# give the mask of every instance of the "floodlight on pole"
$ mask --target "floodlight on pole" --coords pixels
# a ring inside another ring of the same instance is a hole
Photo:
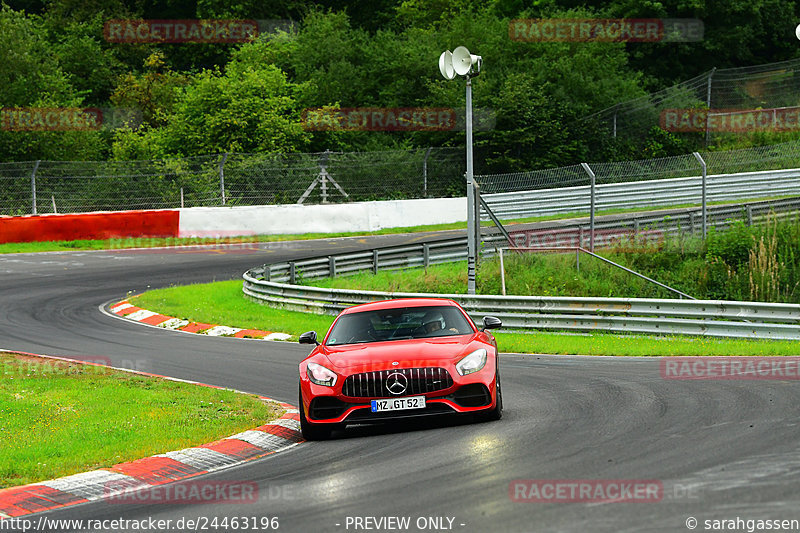
[[[476,294],[476,263],[478,243],[477,230],[479,222],[476,218],[474,181],[473,172],[473,152],[472,95],[471,78],[480,74],[482,63],[482,57],[470,53],[466,47],[460,45],[452,53],[448,50],[441,54],[439,60],[439,69],[444,78],[450,80],[454,78],[456,74],[466,78],[466,152],[467,216],[468,250],[468,294]]]

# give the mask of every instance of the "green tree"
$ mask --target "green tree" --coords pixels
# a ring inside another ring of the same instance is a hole
[[[162,126],[166,123],[168,115],[173,112],[179,89],[189,83],[186,75],[174,72],[165,65],[163,52],[156,51],[147,58],[144,63],[145,72],[140,75],[128,73],[121,77],[111,97],[111,103],[122,108],[130,108],[140,111],[143,124],[148,127]]]
[[[159,157],[167,155],[192,155],[225,152],[292,152],[302,150],[308,141],[308,135],[302,128],[296,96],[303,88],[287,81],[283,71],[272,65],[252,64],[252,57],[245,54],[241,60],[236,56],[224,73],[218,70],[206,70],[192,77],[186,86],[178,90],[173,111],[164,115],[164,126],[144,128],[141,132],[123,131],[117,135],[114,148],[115,157],[123,159],[135,156]]]
[[[27,108],[82,107],[85,102],[71,84],[69,77],[62,68],[57,57],[53,53],[40,17],[16,11],[4,4],[0,8],[0,85],[3,89],[0,93],[0,108]],[[103,157],[106,146],[103,131],[15,131],[4,118],[0,135],[0,160],[5,161],[44,159],[98,159]]]

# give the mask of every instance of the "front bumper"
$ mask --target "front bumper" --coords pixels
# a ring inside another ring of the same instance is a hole
[[[409,419],[451,414],[465,414],[483,411],[494,407],[495,395],[495,384],[493,378],[488,386],[481,382],[466,383],[461,385],[455,385],[447,390],[436,393],[426,394],[426,408],[416,409],[372,413],[371,408],[371,400],[376,398],[356,398],[338,395],[325,395],[311,396],[310,401],[305,396],[303,401],[307,420],[314,423],[349,424],[381,423],[387,421]],[[323,388],[312,384],[312,388]]]

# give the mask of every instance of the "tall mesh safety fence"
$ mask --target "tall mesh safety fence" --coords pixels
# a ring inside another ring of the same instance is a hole
[[[87,212],[109,210],[155,209],[203,206],[284,204],[301,202],[305,204],[412,198],[462,196],[466,194],[464,177],[465,161],[463,148],[433,148],[366,153],[331,153],[275,155],[269,154],[222,154],[173,159],[137,161],[36,161],[0,163],[0,215]]]
[[[464,153],[459,147],[366,153],[264,154],[223,154],[164,160],[91,162],[43,161],[0,163],[0,215],[32,214],[35,195],[36,213],[66,213],[112,210],[153,209],[202,206],[334,203],[389,199],[454,197],[465,196]],[[667,158],[588,164],[596,176],[596,205],[597,209],[700,204],[702,192],[700,186],[701,165],[691,153]],[[590,177],[581,164],[563,167],[502,174],[475,175],[482,195],[496,195],[493,201],[508,204],[497,216],[513,218],[588,210]],[[737,188],[749,187],[743,198],[800,195],[800,178],[785,177],[778,181],[763,171],[800,168],[800,140],[778,144],[730,151],[700,151],[708,167],[708,202],[725,201],[737,194]],[[722,175],[744,172],[763,172],[729,184]]]
[[[669,109],[709,109],[719,111],[721,116],[723,110],[745,110],[770,109],[800,106],[800,59],[784,61],[754,66],[711,70],[668,88],[634,99],[620,103],[585,117],[582,121],[599,123],[612,137],[638,145],[654,127],[659,126],[662,111]],[[724,141],[743,133],[711,130],[676,134],[705,143]]]

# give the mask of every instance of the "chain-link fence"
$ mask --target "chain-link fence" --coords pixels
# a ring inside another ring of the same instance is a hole
[[[0,163],[0,215],[12,215],[204,206],[302,203],[306,204],[391,199],[464,196],[465,192],[465,162],[463,148],[432,148],[412,150],[365,153],[326,153],[281,155],[236,153],[167,160],[91,162],[63,162],[45,161]],[[608,209],[699,204],[702,164],[693,154],[665,158],[589,164],[595,176],[597,209]],[[590,176],[581,164],[551,169],[475,176],[481,191],[491,202],[508,204],[508,209],[497,212],[504,218],[587,211],[589,203]],[[699,152],[709,175],[707,202],[726,201],[736,198],[759,198],[800,194],[800,174],[785,173],[778,177],[771,173],[724,178],[719,175],[800,168],[800,141],[725,152]]]
[[[387,199],[461,196],[465,194],[465,150],[457,148],[430,148],[366,153],[252,154],[235,153],[164,160],[89,162],[40,161],[0,163],[0,215],[83,212],[105,210],[152,209],[201,206],[281,204],[290,203],[325,203]]]
[[[483,198],[499,218],[508,219],[590,212],[592,206],[599,211],[654,208],[659,207],[688,207],[716,203],[800,196],[800,141],[724,152],[705,151],[671,157],[629,161],[584,164],[536,171],[476,176]]]
[[[656,126],[664,126],[662,114],[667,110],[684,109],[708,109],[718,111],[710,113],[711,127],[687,130],[678,127],[677,131],[692,131],[707,143],[711,140],[723,140],[725,136],[738,135],[744,131],[720,131],[713,127],[714,120],[721,122],[729,114],[721,110],[755,110],[793,108],[800,105],[800,59],[739,68],[714,69],[666,89],[620,103],[585,117],[583,121],[594,121],[605,127],[611,137],[638,143]]]
[[[698,151],[707,165],[708,174],[726,174],[781,169],[800,168],[800,141],[728,151]],[[589,164],[596,175],[598,185],[605,184],[699,176],[703,167],[691,153],[672,157]],[[585,170],[579,164],[549,169],[476,176],[482,194],[503,193],[549,189],[563,189],[589,185],[589,178]]]

